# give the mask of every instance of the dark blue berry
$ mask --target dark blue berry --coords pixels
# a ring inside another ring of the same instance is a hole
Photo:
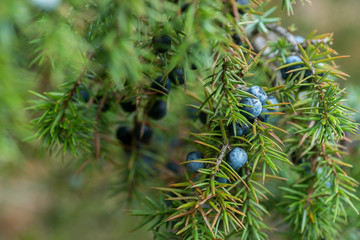
[[[132,112],[136,110],[136,98],[134,97],[130,97],[132,98],[126,98],[122,100],[120,104],[124,111],[128,112]]]
[[[124,144],[124,145],[129,146],[132,144],[132,132],[130,128],[131,127],[124,126],[122,126],[118,128],[116,132],[116,138]]]
[[[279,103],[275,96],[271,95],[269,97],[268,95],[267,101],[271,102],[270,103],[270,105],[275,105]],[[279,107],[280,106],[272,106],[270,107],[275,109],[269,109],[268,108],[269,112],[274,112],[278,111]],[[269,105],[265,106],[266,107]]]
[[[269,112],[270,111],[266,108],[262,108],[262,109],[261,113],[258,117],[259,120],[266,123],[269,120],[270,116],[269,114],[265,114]]]
[[[258,98],[263,105],[265,103],[267,98],[267,94],[265,92],[261,87],[257,86],[253,86],[248,89],[248,92]]]
[[[149,142],[152,136],[152,130],[150,126],[146,124],[143,124],[140,123],[136,124],[134,131],[136,139],[144,143],[145,143]],[[143,128],[143,132],[142,130]]]
[[[262,110],[262,105],[260,101],[258,99],[245,97],[240,102],[241,104],[245,104],[250,106],[242,106],[242,110],[246,111],[244,112],[240,112],[249,120],[253,120],[260,115],[260,114]]]
[[[195,172],[202,168],[204,168],[205,164],[201,162],[191,162],[187,164],[187,167],[190,172]],[[186,159],[186,161],[199,160],[204,158],[202,153],[198,152],[194,151],[196,152],[191,152],[187,154]]]
[[[167,78],[166,77],[166,81],[164,86],[164,81],[163,77],[157,77],[153,83],[152,82],[151,88],[152,88],[159,91],[156,93],[159,95],[168,94],[171,88],[171,83],[169,79]]]
[[[184,74],[182,69],[180,68],[175,68],[170,72],[169,77],[170,81],[174,84],[179,85],[183,85],[184,83]]]
[[[290,56],[286,59],[286,63],[284,64],[298,63],[296,62],[300,63],[289,67],[288,67],[281,69],[281,73],[283,78],[286,79],[292,74],[296,74],[300,71],[295,71],[290,73],[286,73],[289,71],[298,69],[304,67],[303,62],[301,58],[297,56]]]
[[[148,115],[152,118],[156,120],[158,120],[162,118],[166,115],[167,111],[167,106],[165,101],[158,99],[160,100],[156,100],[151,107],[148,113]]]
[[[242,42],[238,34],[236,33],[235,32],[232,36],[232,39],[235,44],[239,46],[243,45],[242,44]]]
[[[227,154],[227,160],[226,162],[236,171],[237,171],[247,162],[248,158],[247,153],[241,148],[237,147],[233,149]]]
[[[219,177],[216,177],[215,180],[216,181],[219,183],[225,184],[229,181],[225,178]]]
[[[171,47],[171,38],[167,35],[157,35],[153,37],[152,42],[154,48],[157,53],[164,53],[168,51]]]
[[[250,126],[245,123],[237,123],[235,124],[236,128],[236,132],[234,133],[233,123],[232,125],[231,123],[228,127],[229,134],[232,136],[242,136],[247,134],[249,130]]]
[[[294,37],[297,43],[301,44],[300,45],[304,43],[305,42],[305,38],[299,35],[298,35]]]
[[[80,98],[78,97],[78,93],[77,92],[74,94],[74,98],[78,98],[80,99],[81,101],[88,102],[90,100],[90,96],[89,92],[85,89],[79,89],[80,97]]]

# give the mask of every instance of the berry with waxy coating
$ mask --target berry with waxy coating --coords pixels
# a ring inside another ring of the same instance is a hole
[[[132,143],[133,136],[130,127],[126,126],[121,126],[117,129],[116,134],[116,138],[120,141],[125,145],[130,146]]]
[[[237,123],[235,124],[236,128],[236,132],[234,132],[233,124],[230,124],[228,127],[229,134],[232,136],[242,136],[247,134],[249,130],[250,126],[244,123]]]
[[[168,51],[171,47],[171,38],[167,35],[157,35],[153,37],[152,42],[153,46],[157,53],[164,53]]]
[[[162,118],[166,115],[167,111],[167,107],[166,102],[160,99],[158,100],[156,100],[151,107],[150,112],[149,110],[148,115],[152,118],[156,120],[158,120]]]
[[[90,96],[89,92],[85,89],[79,89],[80,97],[79,97],[77,92],[74,94],[74,98],[77,98],[85,102],[88,102],[90,100]]]
[[[136,110],[136,98],[134,97],[130,97],[132,98],[127,98],[123,99],[123,100],[120,104],[124,111],[128,112],[132,112]]]
[[[39,8],[43,10],[48,11],[54,10],[61,4],[62,0],[30,0],[30,3]]]
[[[267,98],[267,94],[265,92],[261,87],[257,86],[253,86],[248,89],[248,91],[249,93],[255,96],[259,99],[262,104],[264,104],[265,103]]]
[[[298,69],[303,67],[302,61],[303,62],[301,58],[297,56],[290,56],[286,59],[286,63],[284,64],[298,63],[296,62],[300,63],[289,67],[288,67],[281,69],[281,73],[283,78],[286,79],[292,74],[296,74],[299,72],[297,71],[292,72],[290,73],[286,73],[289,71]]]
[[[145,143],[149,142],[152,136],[152,130],[150,126],[146,124],[137,123],[135,127],[134,132],[136,139],[144,143]],[[143,132],[142,130],[143,128]]]
[[[268,95],[267,101],[268,101],[272,104],[270,105],[275,105],[279,103],[275,96],[271,95],[269,97]],[[279,107],[280,106],[273,106],[270,108],[276,108],[274,109],[269,109],[268,108],[269,112],[274,112],[278,111]]]
[[[216,177],[215,180],[216,181],[219,183],[225,184],[229,181],[225,178],[219,177]]]
[[[235,32],[232,36],[232,39],[235,44],[239,46],[243,45],[242,44],[242,42],[238,34],[236,33]]]
[[[184,74],[183,69],[179,68],[174,68],[169,75],[169,78],[172,83],[178,85],[183,85],[184,83]]]
[[[248,158],[247,153],[241,148],[237,147],[233,149],[227,154],[226,161],[235,171],[237,171],[247,162]]]
[[[304,43],[305,42],[305,38],[299,35],[298,35],[294,37],[297,43],[301,44],[300,45]]]
[[[270,111],[266,108],[262,108],[262,109],[261,113],[258,117],[259,120],[266,123],[269,120],[270,116],[269,114],[265,114],[269,112]]]
[[[240,102],[241,104],[245,104],[250,106],[243,106],[242,109],[246,112],[240,112],[249,120],[253,120],[260,115],[260,114],[262,110],[262,105],[260,101],[258,99],[245,97]]]
[[[156,78],[154,82],[152,83],[151,88],[152,88],[161,92],[157,92],[158,95],[164,95],[161,93],[168,94],[171,88],[171,83],[169,79],[167,77],[165,80],[165,84],[164,86],[164,81],[163,77],[159,76],[161,77]]]
[[[195,172],[202,168],[204,168],[205,164],[201,162],[189,162],[187,165],[187,169],[191,172]],[[186,157],[186,161],[189,161],[203,159],[204,157],[202,153],[196,151],[188,153]]]

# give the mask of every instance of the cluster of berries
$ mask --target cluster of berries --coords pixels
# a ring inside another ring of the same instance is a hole
[[[237,171],[247,162],[248,158],[246,151],[241,148],[237,147],[236,147],[227,153],[226,157],[226,161],[228,165],[234,169],[234,171]],[[197,151],[196,151],[187,154],[186,159],[186,161],[190,161],[187,164],[187,169],[191,172],[196,172],[200,169],[205,167],[205,163],[201,161],[204,157],[202,153]],[[227,183],[227,179],[226,178],[216,177],[216,181],[219,183]]]
[[[243,98],[240,102],[243,105],[240,109],[242,114],[246,117],[249,122],[253,122],[257,117],[259,121],[267,122],[269,119],[269,112],[274,112],[278,110],[279,106],[276,97],[272,96],[268,96],[262,88],[258,86],[253,86],[249,88],[248,92],[254,96],[254,98],[248,97]],[[227,153],[226,160],[227,164],[231,167],[236,171],[240,170],[241,167],[247,162],[248,158],[247,154],[245,150],[239,147],[234,147],[231,151]],[[205,167],[205,163],[200,160],[204,158],[202,153],[196,151],[188,153],[186,157],[186,161],[190,161],[187,165],[187,169],[191,172],[195,172],[200,169]],[[242,124],[236,123],[235,132],[232,125],[229,125],[228,131],[231,136],[243,136],[247,134],[249,130],[250,126],[246,123]],[[200,119],[205,124],[207,120],[207,114],[203,112],[202,116],[200,113]],[[217,176],[216,181],[220,183],[227,183],[227,179],[218,177]]]
[[[154,92],[153,96],[149,101],[149,107],[145,109],[146,114],[151,118],[155,120],[159,120],[165,117],[167,112],[167,104],[163,97],[168,95],[171,89],[171,83],[178,85],[184,84],[184,74],[182,68],[174,68],[168,77],[158,76],[152,83],[150,87]],[[145,124],[137,123],[133,129],[127,126],[121,126],[117,128],[116,135],[117,139],[121,141],[126,148],[136,145],[138,148],[141,143],[148,143],[152,136],[152,130],[149,124]],[[167,35],[155,35],[152,40],[152,45],[156,53],[166,53],[171,47],[171,38]],[[130,113],[135,111],[137,108],[136,97],[124,97],[120,103],[123,110]]]

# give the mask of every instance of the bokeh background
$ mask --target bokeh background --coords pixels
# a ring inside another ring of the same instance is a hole
[[[32,132],[25,127],[31,117],[22,109],[30,97],[27,92],[28,88],[38,90],[42,83],[37,81],[30,83],[25,83],[23,92],[14,92],[14,98],[8,100],[13,104],[9,111],[4,108],[0,108],[1,117],[0,124],[14,123],[0,129],[0,134],[6,134],[10,136],[9,141],[0,141],[0,240],[15,239],[37,240],[98,239],[104,240],[119,239],[151,239],[151,235],[143,229],[133,233],[129,233],[138,220],[126,215],[119,205],[119,198],[109,196],[110,189],[116,178],[115,174],[107,174],[109,169],[90,168],[78,174],[75,173],[76,166],[63,159],[48,155],[39,149],[40,144],[36,141],[27,142],[21,141]],[[297,25],[297,34],[305,36],[311,33],[315,28],[320,33],[334,32],[334,48],[342,55],[351,55],[351,58],[337,61],[343,70],[351,76],[347,81],[342,83],[348,88],[349,98],[349,105],[359,110],[360,92],[360,0],[313,0],[311,4],[301,4],[299,0],[295,7],[295,16],[290,16],[278,9],[275,15],[281,15],[283,26]],[[343,229],[342,239],[349,240],[360,239],[360,217],[350,213],[349,220],[350,224]],[[350,172],[359,181],[360,174],[358,142],[359,136],[351,136],[354,142],[349,145],[349,156],[345,157],[355,166]],[[0,3],[0,18],[7,15]],[[271,235],[269,239],[281,239],[281,236]],[[0,88],[6,84],[0,77]],[[4,99],[0,98],[0,104],[7,104]],[[0,39],[5,30],[0,28]],[[276,0],[274,4],[280,4],[281,0]],[[358,114],[355,119],[360,120]]]

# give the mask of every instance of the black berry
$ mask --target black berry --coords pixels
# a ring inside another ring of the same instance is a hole
[[[152,118],[156,120],[158,120],[162,118],[166,115],[167,111],[167,106],[165,101],[161,100],[156,100],[153,104],[149,112],[148,111],[148,115]]]
[[[136,139],[144,143],[145,143],[149,142],[152,136],[152,130],[150,126],[146,124],[137,123],[135,127],[134,132]]]
[[[159,95],[168,94],[171,88],[171,83],[169,79],[167,77],[165,80],[165,84],[164,86],[164,81],[163,77],[157,77],[153,83],[152,82],[151,88],[160,91],[156,93]]]
[[[136,110],[136,98],[134,97],[130,97],[132,98],[126,98],[122,100],[120,104],[124,111],[128,112],[132,112]]]
[[[167,35],[157,35],[153,37],[152,42],[154,48],[157,53],[164,53],[168,51],[171,47],[171,38]]]

